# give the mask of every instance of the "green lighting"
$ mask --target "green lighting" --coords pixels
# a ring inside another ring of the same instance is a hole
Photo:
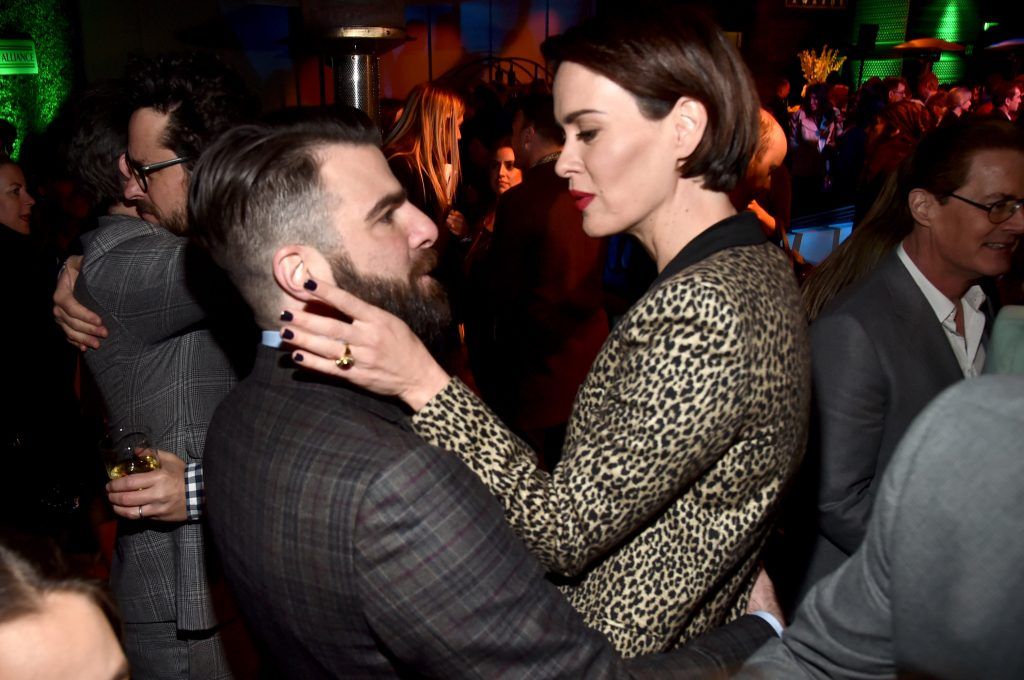
[[[4,0],[0,5],[0,32],[6,36],[22,36],[34,41],[38,70],[37,75],[0,75],[0,117],[9,120],[17,127],[19,136],[13,151],[14,158],[18,157],[22,141],[28,133],[42,132],[53,119],[71,88],[72,74],[71,28],[67,19],[66,0]]]
[[[963,21],[961,13],[961,5],[959,0],[949,0],[945,5],[942,11],[936,28],[935,37],[953,42],[958,41],[961,37],[962,33],[961,29]]]
[[[983,25],[983,31],[987,31],[991,28],[993,28],[999,26],[999,22],[985,22]]]

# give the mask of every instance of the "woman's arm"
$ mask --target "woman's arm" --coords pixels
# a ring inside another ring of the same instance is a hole
[[[549,570],[572,576],[637,531],[707,470],[727,450],[741,424],[749,375],[747,364],[753,358],[742,348],[736,313],[707,299],[707,292],[670,286],[651,295],[614,335],[599,356],[575,404],[560,465],[550,474],[536,467],[536,455],[460,383],[453,381],[413,418],[416,431],[433,444],[457,453],[502,503],[511,526]],[[712,316],[703,311],[709,307],[718,311]]]
[[[310,297],[328,303],[353,319],[351,323],[296,311],[288,326],[303,366],[344,378],[378,393],[399,396],[417,411],[413,424],[426,441],[456,453],[503,503],[509,523],[548,569],[572,576],[641,527],[726,452],[745,416],[744,399],[752,378],[747,364],[753,359],[743,346],[739,313],[724,300],[714,298],[715,289],[697,285],[665,286],[647,297],[616,332],[599,357],[573,411],[561,464],[550,474],[536,467],[536,455],[466,388],[444,374],[400,320],[321,281]],[[348,369],[339,368],[333,360],[344,352],[344,341],[348,342],[356,364]]]

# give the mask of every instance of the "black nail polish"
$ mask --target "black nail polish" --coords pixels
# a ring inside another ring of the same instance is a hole
[[[304,284],[304,288],[310,291],[314,291],[317,289],[317,285],[315,281],[309,278]]]
[[[284,329],[281,334],[283,339],[288,340],[293,339],[294,336],[293,332],[289,329]]]
[[[281,312],[280,316],[280,320],[285,322],[289,322],[293,320],[293,314],[289,311],[286,310]]]
[[[301,353],[296,353],[293,357],[293,359],[297,362],[301,362],[305,359]]]

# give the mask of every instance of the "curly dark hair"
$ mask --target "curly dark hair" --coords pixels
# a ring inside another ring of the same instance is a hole
[[[69,173],[81,183],[83,189],[95,206],[104,208],[123,199],[124,179],[118,167],[118,159],[127,146],[128,121],[133,109],[122,82],[111,81],[96,86],[85,92],[74,104],[72,109],[75,125],[66,149],[66,160]]]
[[[254,120],[259,111],[256,101],[238,74],[230,69],[216,55],[205,53],[191,53],[182,55],[164,55],[152,59],[136,61],[129,65],[128,71],[133,109],[152,108],[158,112],[170,115],[162,143],[177,155],[191,159],[184,166],[189,172],[207,146],[230,128]]]

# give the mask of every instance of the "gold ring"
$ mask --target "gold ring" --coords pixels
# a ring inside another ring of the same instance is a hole
[[[142,506],[138,506],[138,516],[139,520],[144,519],[143,510]]]
[[[343,355],[335,360],[336,365],[343,370],[347,370],[355,365],[355,361],[352,355],[349,343],[345,342],[345,350]]]

